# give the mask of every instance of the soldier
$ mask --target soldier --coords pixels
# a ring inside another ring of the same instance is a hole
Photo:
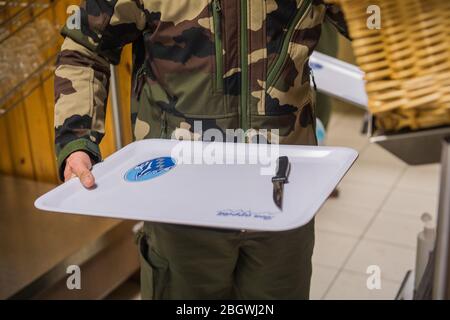
[[[61,33],[66,37],[56,63],[55,80],[55,110],[56,146],[60,177],[66,180],[77,175],[85,187],[90,188],[95,182],[90,170],[93,163],[102,161],[98,146],[104,134],[105,109],[109,83],[109,63],[118,64],[122,46],[133,43],[133,87],[131,115],[135,139],[168,138],[179,129],[192,129],[195,121],[199,121],[204,129],[278,129],[280,144],[316,145],[314,103],[314,94],[310,88],[310,72],[308,60],[320,37],[322,23],[326,18],[342,33],[347,34],[343,16],[338,7],[319,0],[119,0],[86,0],[81,3],[81,28],[71,30],[66,26]],[[141,279],[142,297],[152,299],[308,299],[312,269],[311,260],[314,244],[314,220],[301,228],[277,233],[222,230],[146,222],[138,244],[141,255]]]

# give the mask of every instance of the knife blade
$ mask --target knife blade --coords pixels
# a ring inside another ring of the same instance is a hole
[[[290,171],[291,166],[289,160],[287,156],[282,156],[277,159],[277,163],[276,176],[272,177],[273,189],[273,198],[274,202],[281,211],[283,207],[284,185],[288,182],[288,178]]]

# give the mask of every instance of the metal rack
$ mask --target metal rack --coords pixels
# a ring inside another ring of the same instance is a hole
[[[1,116],[11,110],[22,102],[26,98],[43,82],[44,82],[52,76],[53,76],[53,65],[57,55],[52,55],[27,77],[18,84],[11,90],[1,97],[0,98],[0,116]]]
[[[56,1],[44,0],[30,2],[28,1],[0,1],[0,10],[7,8],[16,7],[20,8],[19,10],[4,20],[0,22],[0,31],[3,27],[9,31],[5,34],[0,34],[0,42],[4,41],[29,23],[33,21],[48,9],[51,7],[52,3]]]
[[[0,117],[17,106],[44,82],[50,78],[53,74],[53,67],[57,53],[56,46],[58,42],[58,36],[44,44],[46,45],[38,49],[45,54],[44,61],[25,78],[15,85],[5,93],[0,95]],[[22,30],[33,23],[59,1],[57,0],[40,0],[38,1],[0,1],[0,10],[5,7],[15,7],[19,8],[14,14],[1,21],[0,19],[0,44],[15,36]],[[113,111],[113,124],[116,137],[116,148],[120,149],[122,146],[121,138],[120,103],[118,84],[118,80],[115,67],[111,66],[111,103]]]

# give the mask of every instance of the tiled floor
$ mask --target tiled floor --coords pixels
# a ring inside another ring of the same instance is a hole
[[[364,113],[352,108],[335,108],[327,135],[327,145],[352,147],[360,152],[360,156],[355,165],[339,185],[340,197],[328,200],[316,217],[316,245],[313,259],[314,269],[311,293],[311,299],[394,299],[407,270],[414,268],[417,233],[422,229],[421,213],[428,212],[435,216],[436,212],[439,181],[439,165],[431,165],[412,167],[405,164],[378,146],[370,144],[367,137],[360,133]],[[379,266],[381,273],[381,289],[368,290],[366,283],[368,278],[367,268],[372,265]]]

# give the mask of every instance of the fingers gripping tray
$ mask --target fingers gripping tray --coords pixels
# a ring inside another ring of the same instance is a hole
[[[93,167],[96,184],[95,188],[88,190],[82,187],[77,177],[57,187],[36,200],[35,207],[47,211],[115,218],[220,228],[268,231],[279,231],[297,228],[309,222],[357,158],[357,152],[349,148],[278,145],[266,145],[262,147],[252,144],[165,140],[151,139],[132,143]],[[287,155],[291,165],[289,179],[283,190],[283,209],[278,208],[273,199],[272,177],[276,172],[276,158]]]

